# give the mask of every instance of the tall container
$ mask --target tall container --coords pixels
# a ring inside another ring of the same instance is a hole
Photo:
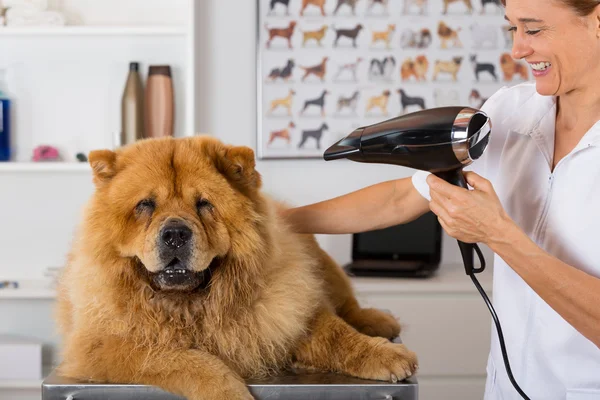
[[[121,130],[120,145],[126,145],[134,142],[144,137],[144,90],[141,78],[139,72],[139,63],[135,62],[131,62],[129,66],[129,71],[122,97],[121,108]]]
[[[171,70],[170,65],[150,65],[149,69],[146,88],[145,99],[145,110],[146,136],[156,138],[156,137],[173,136],[174,132],[174,94]]]
[[[11,120],[10,116],[11,112],[11,101],[8,95],[8,86],[5,77],[5,70],[0,69],[0,162],[11,160]]]

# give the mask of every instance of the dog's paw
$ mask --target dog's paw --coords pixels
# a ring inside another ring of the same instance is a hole
[[[418,361],[415,353],[407,349],[405,345],[401,344],[393,343],[381,338],[369,338],[371,341],[364,354],[357,355],[355,365],[349,368],[353,375],[365,379],[369,379],[395,382],[403,380],[413,375],[418,368]]]
[[[235,379],[230,379],[226,387],[224,387],[222,400],[238,399],[245,400],[254,400],[254,398],[250,392],[246,384],[242,381]]]
[[[216,385],[208,385],[212,387],[199,388],[200,392],[198,396],[187,396],[187,398],[197,400],[230,400],[234,399],[247,400],[254,400],[254,399],[247,386],[243,381],[233,377],[223,377],[225,380],[218,380],[218,383],[212,382]]]
[[[369,336],[378,336],[390,339],[397,337],[400,333],[401,327],[397,320],[391,315],[378,309],[368,308],[357,308],[346,315],[344,319],[358,331]]]

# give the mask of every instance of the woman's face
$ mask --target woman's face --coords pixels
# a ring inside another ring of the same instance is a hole
[[[571,9],[565,6],[558,0],[506,0],[506,18],[512,28],[514,42],[511,55],[515,59],[522,59],[529,64],[536,81],[537,92],[543,95],[559,95],[587,87],[591,84],[598,84],[600,80],[600,7],[586,17],[580,17]]]

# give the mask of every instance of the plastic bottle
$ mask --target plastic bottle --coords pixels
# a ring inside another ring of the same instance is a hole
[[[11,121],[10,117],[11,111],[11,102],[8,96],[8,86],[5,79],[5,70],[0,69],[0,162],[11,160]]]
[[[129,65],[129,72],[122,97],[121,112],[121,132],[120,145],[126,145],[134,142],[144,137],[144,91],[141,78],[139,72],[139,63],[132,61]]]
[[[171,69],[169,65],[151,65],[149,69],[145,97],[146,137],[156,137],[173,136],[174,132],[174,92],[171,74]]]

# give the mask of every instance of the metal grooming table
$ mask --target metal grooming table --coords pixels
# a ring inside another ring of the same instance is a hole
[[[418,387],[416,379],[412,378],[396,383],[374,381],[358,379],[334,374],[308,373],[298,371],[268,379],[253,381],[246,381],[251,392],[257,400],[277,400],[281,399],[292,400],[418,400]],[[44,381],[42,385],[42,400],[183,400],[182,397],[171,394],[153,386],[121,384],[102,384],[83,382],[66,379],[58,376],[53,372]]]
[[[417,380],[414,376],[401,382],[396,383],[359,379],[334,373],[316,373],[300,370],[293,370],[271,378],[256,380],[250,380],[246,382],[256,400],[390,400],[418,400],[418,385]],[[125,384],[106,384],[85,382],[59,377],[54,370],[42,383],[42,400],[183,400],[183,398],[172,394],[153,386]],[[401,338],[396,338],[395,343],[401,343]]]

